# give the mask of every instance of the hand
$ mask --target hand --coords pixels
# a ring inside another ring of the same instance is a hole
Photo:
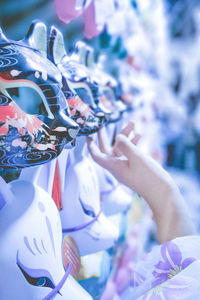
[[[141,135],[135,134],[134,129],[135,125],[131,121],[116,138],[114,146],[111,147],[104,127],[98,133],[99,148],[91,138],[87,137],[88,146],[92,157],[97,163],[111,172],[119,181],[135,191],[147,201],[153,212],[155,221],[157,225],[158,237],[159,241],[162,242],[181,235],[190,234],[194,232],[193,227],[187,214],[187,209],[178,189],[175,183],[166,171],[154,160],[148,156],[145,155],[136,147]],[[134,133],[133,138],[129,137]]]
[[[135,123],[130,122],[116,138],[114,146],[111,148],[105,128],[102,128],[98,133],[99,149],[91,138],[87,139],[90,152],[93,158],[98,164],[107,169],[122,183],[134,190],[144,198],[156,198],[160,188],[162,193],[171,188],[172,181],[168,174],[154,160],[149,157],[144,155],[136,146],[140,138],[140,135],[134,132]],[[132,140],[129,136],[133,136]]]

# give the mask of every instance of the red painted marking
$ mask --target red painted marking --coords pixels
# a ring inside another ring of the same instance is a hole
[[[24,134],[27,127],[28,132],[32,135],[32,136],[40,130],[44,130],[42,127],[43,122],[39,120],[36,116],[27,114],[22,110],[20,109],[18,105],[13,102],[10,102],[9,105],[3,106],[0,107],[0,121],[4,123],[5,124],[0,127],[0,134],[7,134],[9,130],[9,125],[10,125],[16,128],[20,134]]]
[[[59,211],[60,210],[62,209],[61,190],[60,177],[58,162],[56,159],[56,166],[54,176],[53,186],[52,193],[52,197]]]

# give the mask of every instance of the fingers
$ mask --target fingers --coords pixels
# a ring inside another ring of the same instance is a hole
[[[130,121],[126,127],[122,130],[121,134],[126,135],[124,136],[128,137],[132,144],[133,143],[135,145],[137,144],[141,137],[141,135],[139,134],[135,134],[135,123],[132,121]]]
[[[140,134],[136,134],[134,135],[134,133],[135,126],[134,122],[130,121],[132,122],[129,122],[127,126],[122,130],[121,134],[123,137],[123,135],[129,139],[132,144],[137,145],[138,141],[140,140],[141,136]],[[118,157],[124,154],[120,151],[118,144],[114,145],[113,150],[113,155],[114,155]],[[131,134],[131,132],[134,136],[131,140],[131,138],[130,136],[132,136]]]
[[[127,158],[129,162],[134,158],[134,154],[138,153],[137,148],[136,150],[135,146],[138,142],[141,136],[139,134],[135,134],[135,135],[130,141],[130,133],[133,132],[134,128],[135,127],[134,122],[129,122],[127,126],[123,129],[121,134],[120,134],[116,137],[116,141],[112,149],[109,143],[107,133],[105,128],[102,128],[98,133],[99,147],[97,146],[93,140],[89,137],[87,139],[88,147],[91,154],[91,155],[95,161],[103,167],[107,169],[113,168],[113,164],[117,161],[118,157],[123,156]]]
[[[116,139],[115,149],[115,153],[117,153],[119,157],[120,156],[124,155],[129,161],[133,159],[132,158],[135,152],[135,146],[129,140],[126,136],[119,134]]]
[[[134,122],[132,121],[131,120],[121,132],[121,134],[122,134],[128,137],[130,133],[134,130],[135,126]]]
[[[140,134],[136,134],[132,140],[131,138],[131,143],[135,145],[137,145],[137,144],[139,141],[141,137],[141,135]]]
[[[98,132],[98,137],[99,147],[102,153],[107,154],[109,154],[111,152],[111,148],[110,144],[106,130],[106,128],[105,127],[101,128]]]
[[[128,160],[125,159],[120,157],[120,158],[113,157],[109,155],[107,155],[101,152],[98,147],[93,140],[89,137],[87,137],[87,142],[90,153],[92,157],[101,167],[105,168],[112,173],[113,177],[114,175],[116,179],[126,185],[127,183],[127,179],[126,179],[129,166]]]
[[[102,153],[96,144],[92,139],[91,137],[87,137],[87,143],[89,151],[91,155],[95,162],[96,162],[100,165],[105,168],[108,168],[109,166],[109,161],[108,156],[104,153]]]
[[[132,122],[129,122],[121,132],[120,134],[126,136],[127,138],[130,134],[130,133],[134,131],[135,126],[134,122],[130,121]],[[116,142],[113,147],[113,151],[112,152],[113,156],[115,156],[120,157],[122,154],[117,145],[116,146]]]

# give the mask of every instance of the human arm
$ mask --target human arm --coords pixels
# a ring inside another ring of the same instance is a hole
[[[105,127],[98,134],[99,148],[92,139],[88,138],[88,146],[93,159],[104,168],[111,172],[120,182],[132,189],[145,199],[151,208],[157,228],[158,241],[161,243],[179,236],[196,234],[193,225],[188,214],[188,209],[175,183],[166,171],[154,160],[140,151],[136,145],[140,137],[136,134],[131,140],[128,138],[134,130],[134,123],[130,122],[121,133],[116,138],[114,146],[110,147],[106,136]]]

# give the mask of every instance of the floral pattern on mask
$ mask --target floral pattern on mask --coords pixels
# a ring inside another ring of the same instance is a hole
[[[60,72],[56,67],[37,50],[25,45],[23,41],[18,42],[6,40],[0,33],[0,171],[7,169],[19,169],[30,166],[34,166],[48,162],[59,155],[66,144],[73,143],[74,139],[78,133],[79,127],[69,116],[68,107],[65,97],[61,89],[62,85]]]

